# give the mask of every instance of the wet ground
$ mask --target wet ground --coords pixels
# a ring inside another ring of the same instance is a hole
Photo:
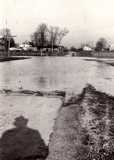
[[[18,61],[12,61],[0,63],[0,103],[0,136],[9,129],[13,128],[14,126],[13,122],[16,117],[23,116],[29,120],[28,127],[37,130],[40,134],[46,145],[48,144],[50,135],[52,133],[55,120],[58,114],[58,112],[62,105],[64,96],[65,96],[65,101],[71,97],[72,95],[76,95],[82,92],[83,88],[85,87],[87,83],[91,84],[98,90],[106,93],[110,95],[114,95],[114,67],[105,63],[101,63],[92,59],[88,61],[85,61],[85,58],[73,57],[32,57],[31,59],[27,59]]]
[[[1,137],[4,132],[5,131],[14,127],[13,123],[15,118],[20,116],[21,115],[22,115],[27,118],[28,118],[29,122],[28,121],[28,126],[34,129],[39,130],[46,144],[48,144],[49,139],[49,135],[51,134],[53,128],[54,122],[55,117],[56,119],[57,112],[60,107],[62,102],[61,101],[59,98],[44,97],[40,97],[32,95],[23,95],[20,94],[16,95],[0,95],[0,135]]]
[[[96,87],[98,89],[107,93],[112,94],[114,95],[114,67],[110,65],[108,65],[104,63],[100,63],[96,61],[91,61],[95,58],[89,58],[92,60],[90,61],[85,61],[85,57],[32,57],[31,59],[19,60],[0,63],[0,90],[5,89],[17,90],[48,91],[61,90],[61,91],[80,93],[87,83],[89,83]],[[111,59],[105,59],[109,61]]]
[[[50,140],[49,147],[50,154],[49,155],[47,159],[50,160],[84,160],[113,160],[114,158],[114,97],[112,97],[104,93],[97,91],[96,91],[94,87],[90,85],[87,85],[83,90],[81,94],[77,97],[77,96],[72,97],[67,103],[63,105],[60,111],[56,121],[53,134]]]
[[[60,91],[66,92],[66,99],[73,94],[80,94],[87,83],[91,84],[99,90],[109,94],[114,95],[114,67],[106,64],[95,61],[94,58],[89,58],[89,61],[85,61],[85,58],[77,57],[31,57],[31,59],[19,60],[12,61],[0,63],[0,87],[1,93],[7,94],[5,96],[1,94],[0,98],[1,106],[1,130],[7,129],[6,126],[12,125],[13,118],[21,114],[25,114],[29,112],[29,116],[34,119],[34,125],[40,128],[42,133],[45,134],[44,139],[47,141],[49,134],[47,134],[47,138],[45,131],[44,133],[45,127],[50,129],[49,125],[51,120],[50,119],[48,124],[48,118],[55,118],[58,109],[61,105],[62,101],[61,102],[61,97],[57,97],[62,93]],[[38,126],[45,123],[41,121],[41,124],[39,124],[39,119],[46,119],[45,126],[40,127]],[[102,59],[102,61],[110,61],[114,59]],[[35,113],[39,116],[37,120],[33,115]],[[50,97],[44,97],[49,95],[50,93]],[[24,93],[28,95],[26,97]],[[9,114],[9,116],[3,116]],[[8,122],[8,125],[4,121]]]

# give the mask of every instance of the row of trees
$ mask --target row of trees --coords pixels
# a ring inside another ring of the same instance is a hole
[[[48,25],[44,23],[41,23],[37,28],[35,32],[31,35],[31,40],[30,44],[35,47],[37,47],[37,49],[40,49],[46,47],[52,48],[52,49],[58,46],[60,46],[61,42],[63,38],[63,37],[67,35],[68,31],[66,28],[62,29],[56,26],[52,26],[48,27]],[[11,46],[9,47],[13,47],[15,46],[15,42],[10,30],[11,29],[5,28],[7,29],[2,29],[0,32],[0,42],[3,46],[4,45],[6,51],[8,51],[8,47]]]
[[[31,35],[31,42],[30,44],[35,47],[37,47],[37,49],[41,49],[46,47],[47,48],[52,48],[52,50],[56,47],[60,46],[61,44],[62,39],[67,35],[68,31],[66,28],[62,29],[56,26],[52,26],[48,27],[48,25],[44,23],[41,23],[37,28],[35,32]],[[8,51],[9,46],[11,47],[15,47],[15,45],[16,45],[13,37],[11,33],[10,29],[6,28],[7,29],[2,29],[0,32],[0,44],[4,45],[6,51]],[[96,43],[95,47],[94,47],[96,51],[108,50],[110,46],[106,39],[104,38],[100,38]],[[72,52],[73,51],[74,51],[78,50],[74,47],[71,47]],[[90,46],[89,43],[88,46]]]
[[[91,45],[90,43],[82,44],[80,48],[78,50],[76,47],[72,46],[70,49],[71,51],[75,51],[79,50],[79,51],[83,49],[84,46],[87,46],[94,49],[94,50],[98,52],[103,51],[108,51],[110,49],[110,45],[106,39],[105,38],[102,38],[98,39],[98,40],[95,45],[96,46]]]
[[[48,27],[47,24],[43,23],[39,25],[34,33],[32,34],[31,39],[32,42],[34,46],[35,46],[39,49],[40,48],[49,47],[50,49],[50,46],[53,50],[53,48],[58,46],[60,45],[63,38],[63,37],[67,35],[68,31],[66,28],[62,29],[56,26],[52,26]]]

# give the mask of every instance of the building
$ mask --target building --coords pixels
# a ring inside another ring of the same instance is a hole
[[[19,45],[19,49],[20,48],[25,51],[37,51],[37,48],[32,46],[28,41],[26,42],[25,42]]]
[[[111,45],[110,46],[110,51],[114,51],[114,44],[113,44]]]
[[[90,51],[90,52],[94,50],[90,47],[86,45],[84,46],[83,47],[83,51]]]

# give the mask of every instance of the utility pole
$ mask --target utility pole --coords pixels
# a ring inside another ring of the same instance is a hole
[[[52,40],[52,55],[53,53],[53,38]]]
[[[7,24],[7,18],[5,22],[6,28],[5,26],[6,30],[6,44],[8,40],[8,47],[6,52],[7,52],[6,56],[8,57],[10,53],[10,46],[11,38],[16,37],[15,35],[11,36],[12,35],[8,35],[7,30],[8,29]]]

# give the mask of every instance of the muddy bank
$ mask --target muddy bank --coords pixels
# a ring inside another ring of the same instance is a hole
[[[113,160],[114,158],[114,97],[108,95],[95,90],[95,88],[90,85],[87,85],[79,96],[75,98],[75,96],[71,98],[66,102],[64,104],[60,110],[57,118],[56,121],[53,133],[50,137],[49,150],[49,155],[47,159],[48,160],[103,160]]]
[[[29,59],[31,57],[0,57],[0,62],[11,61],[16,60],[20,60]]]
[[[22,89],[15,91],[8,89],[2,89],[4,90],[0,90],[0,94],[9,95],[22,95],[20,96],[24,95],[28,95],[31,96],[29,95],[33,96],[32,95],[36,96],[49,97],[57,97],[64,98],[66,94],[65,91],[61,91],[57,90],[53,91],[39,91],[25,90]]]
[[[109,65],[114,66],[114,59],[110,60],[106,60],[98,59],[83,59],[86,61],[95,61],[101,63],[103,63]]]

